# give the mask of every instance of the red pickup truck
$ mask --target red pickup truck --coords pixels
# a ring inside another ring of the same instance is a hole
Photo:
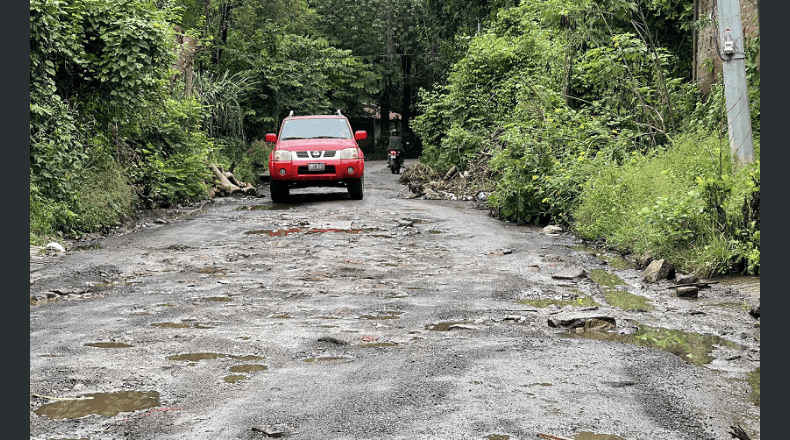
[[[294,116],[293,112],[283,120],[279,134],[270,133],[265,136],[266,141],[276,143],[269,159],[270,187],[272,201],[281,202],[286,200],[291,188],[298,188],[320,186],[332,186],[347,187],[351,199],[359,200],[363,198],[364,186],[364,161],[363,154],[356,141],[366,139],[367,131],[358,131],[353,133],[349,121],[338,111],[333,115]]]

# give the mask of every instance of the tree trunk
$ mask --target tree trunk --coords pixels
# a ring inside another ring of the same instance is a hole
[[[401,122],[402,133],[401,134],[405,140],[411,139],[411,132],[409,124],[410,120],[411,92],[411,71],[412,65],[411,56],[404,54],[402,59],[404,78],[402,93],[401,114],[402,117]]]
[[[218,181],[219,188],[229,194],[239,193],[243,191],[239,186],[232,184],[222,172],[213,163],[208,165],[209,167],[214,173]]]

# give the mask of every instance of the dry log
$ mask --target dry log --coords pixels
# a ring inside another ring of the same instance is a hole
[[[213,171],[219,182],[218,183],[219,188],[229,194],[233,194],[243,192],[243,190],[238,186],[231,183],[224,174],[218,169],[216,165],[212,163],[207,166]]]
[[[444,177],[444,180],[450,180],[458,171],[457,167],[455,166],[453,166],[446,174]]]

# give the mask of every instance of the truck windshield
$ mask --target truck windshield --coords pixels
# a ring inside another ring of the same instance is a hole
[[[352,139],[350,127],[344,119],[334,118],[311,118],[309,119],[299,119],[289,120],[284,123],[281,134],[280,139],[284,140],[293,139],[316,139],[320,138],[331,139]]]

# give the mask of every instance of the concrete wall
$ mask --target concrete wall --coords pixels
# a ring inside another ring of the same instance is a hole
[[[711,85],[717,82],[722,72],[722,62],[716,51],[715,24],[711,23],[706,26],[695,34],[694,80],[701,88],[704,94],[709,94]],[[740,0],[741,18],[744,38],[748,39],[751,35],[759,35],[759,0]],[[698,20],[717,18],[716,14],[713,10],[713,0],[695,0],[695,8]],[[758,57],[758,71],[759,69],[759,55]]]

